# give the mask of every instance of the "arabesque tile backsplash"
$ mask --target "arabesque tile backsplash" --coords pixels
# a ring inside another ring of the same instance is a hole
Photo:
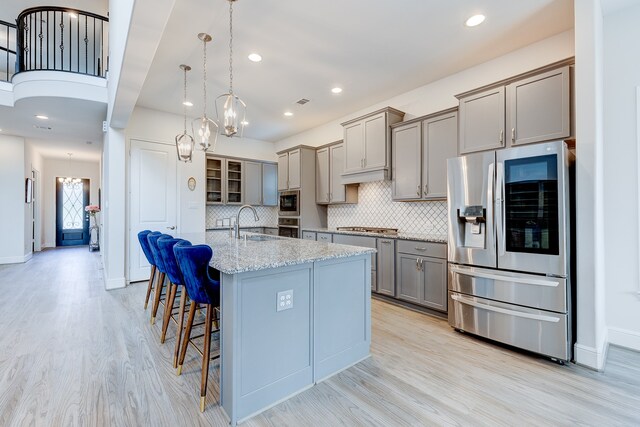
[[[403,232],[442,235],[447,235],[447,201],[411,202],[392,202],[392,181],[380,181],[360,184],[358,191],[358,204],[337,205],[329,206],[328,211],[328,227],[333,228],[341,226],[362,226],[396,228]]]
[[[258,227],[277,227],[277,219],[278,207],[256,206],[256,210],[259,217],[259,221],[255,223],[252,213],[246,210],[242,213],[241,226]],[[224,205],[208,205],[206,211],[206,228],[212,228],[216,226],[216,219],[229,218],[233,216],[234,220],[240,206],[236,205],[222,206]]]

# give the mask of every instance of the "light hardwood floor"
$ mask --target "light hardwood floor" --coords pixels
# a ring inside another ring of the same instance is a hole
[[[200,356],[190,349],[182,376],[178,377],[171,366],[175,327],[172,323],[166,344],[159,345],[160,323],[149,324],[149,311],[142,310],[146,283],[133,284],[125,289],[107,292],[103,288],[99,255],[84,247],[43,251],[26,264],[0,267],[0,359],[0,426],[46,425],[57,426],[167,426],[226,425],[226,419],[218,405],[217,362],[212,362],[206,413],[198,411]],[[640,425],[640,354],[612,347],[604,374],[573,365],[559,366],[547,360],[509,350],[453,331],[444,321],[374,300],[372,357],[363,362],[243,423],[247,426],[297,426],[538,425]]]

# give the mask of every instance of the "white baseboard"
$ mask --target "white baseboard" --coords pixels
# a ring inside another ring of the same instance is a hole
[[[608,338],[605,331],[605,336],[603,339],[599,349],[594,347],[585,346],[577,343],[574,346],[574,359],[577,364],[599,371],[604,369],[609,343]]]
[[[640,351],[640,334],[639,332],[617,328],[610,327],[608,330],[609,343],[612,344],[623,347],[638,351]]]
[[[28,254],[21,256],[5,257],[1,257],[0,260],[0,264],[12,264],[23,263],[28,261],[32,258],[33,254],[32,252],[28,253]]]
[[[126,287],[126,282],[125,277],[108,279],[105,276],[104,282],[105,280],[105,289],[107,290],[111,290],[118,289]]]

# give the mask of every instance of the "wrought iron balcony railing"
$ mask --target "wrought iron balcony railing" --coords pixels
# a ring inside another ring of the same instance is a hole
[[[17,34],[17,25],[0,20],[0,81],[9,81],[15,72],[16,56]]]
[[[47,6],[27,9],[19,15],[15,25],[0,21],[0,39],[0,80],[10,81],[14,74],[27,71],[44,70],[63,71],[105,78],[108,70],[108,19],[92,13],[67,8]]]

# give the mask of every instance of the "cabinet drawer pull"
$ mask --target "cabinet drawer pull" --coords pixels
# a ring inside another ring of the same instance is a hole
[[[429,248],[425,247],[414,247],[415,250],[421,251],[425,251]]]
[[[386,240],[381,240],[381,243],[384,244],[390,244],[393,242]]]

